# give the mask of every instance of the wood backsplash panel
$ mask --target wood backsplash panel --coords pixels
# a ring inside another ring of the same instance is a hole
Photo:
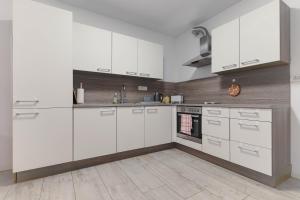
[[[131,77],[116,75],[95,73],[79,71],[73,71],[73,84],[74,88],[79,88],[81,81],[85,90],[85,103],[111,103],[115,92],[119,92],[121,90],[123,83],[126,87],[127,97],[128,101],[132,103],[139,102],[143,101],[143,97],[146,95],[153,95],[156,90],[166,95],[172,95],[176,94],[176,86],[174,83],[170,83],[149,79],[135,77]],[[136,90],[138,86],[148,86],[148,91],[146,92]]]
[[[244,103],[246,104],[251,103],[255,104],[259,103],[264,104],[290,104],[290,70],[289,66],[275,66],[277,67],[272,67],[257,69],[249,71],[234,72],[234,73],[220,75],[215,77],[190,81],[180,83],[176,84],[176,89],[178,93],[184,95],[185,103],[200,103],[206,101],[212,101],[222,103]],[[241,94],[237,97],[232,97],[228,95],[228,87],[232,84],[232,79],[236,79],[237,83],[241,85]]]

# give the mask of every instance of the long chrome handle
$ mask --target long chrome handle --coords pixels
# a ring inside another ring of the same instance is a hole
[[[237,67],[237,64],[233,64],[231,65],[224,66],[221,68],[225,69],[229,69]]]
[[[190,115],[195,118],[199,118],[199,115]],[[182,116],[182,114],[177,114],[178,116]],[[190,114],[185,114],[188,115]]]
[[[221,125],[221,121],[213,120],[207,120],[208,123],[214,125]]]
[[[137,75],[137,73],[135,72],[131,72],[127,71],[126,74],[129,75]]]
[[[258,117],[259,115],[259,113],[257,112],[240,112],[242,111],[239,112],[240,116],[253,117]]]
[[[221,113],[221,111],[219,110],[208,110],[208,113],[216,115],[220,115]]]
[[[256,59],[252,60],[240,63],[243,65],[248,65],[258,63],[261,61],[259,59]]]
[[[140,76],[146,77],[150,77],[150,74],[146,73],[140,73]]]
[[[111,69],[103,68],[97,68],[97,71],[107,73],[111,71]]]
[[[259,151],[255,149],[251,149],[240,146],[237,147],[242,151],[246,151],[251,152],[258,154],[259,152]]]
[[[147,109],[147,112],[150,113],[157,113],[158,111],[158,109]]]
[[[257,125],[252,125],[241,123],[239,123],[240,127],[250,129],[257,129],[260,127]]]
[[[39,100],[16,100],[16,103],[39,103]]]
[[[39,112],[30,112],[28,113],[18,113],[14,114],[17,116],[28,115],[39,115]]]
[[[140,114],[144,113],[144,109],[132,109],[132,113],[136,114]]]
[[[100,112],[102,116],[107,115],[114,115],[115,114],[115,110],[109,110],[105,111],[102,111]]]
[[[208,137],[208,141],[211,143],[218,144],[216,145],[221,145],[222,142],[221,141],[213,140],[209,138]]]

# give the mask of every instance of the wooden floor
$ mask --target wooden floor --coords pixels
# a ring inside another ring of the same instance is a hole
[[[213,200],[293,200],[300,199],[300,181],[295,179],[291,179],[275,189],[266,186],[209,163],[198,158],[175,149],[164,151],[88,168],[32,181],[16,184],[11,184],[9,180],[0,180],[0,200],[108,200]]]

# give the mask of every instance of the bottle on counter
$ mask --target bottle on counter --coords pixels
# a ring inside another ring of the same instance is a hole
[[[80,84],[80,88],[77,89],[77,95],[76,96],[77,104],[84,104],[84,92],[85,92],[83,87],[83,83],[81,82]]]
[[[118,94],[119,93],[115,92],[113,98],[113,104],[117,104],[118,102]]]

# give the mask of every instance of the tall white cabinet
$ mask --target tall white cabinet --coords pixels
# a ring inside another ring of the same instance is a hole
[[[112,36],[112,32],[83,24],[73,22],[73,68],[77,70],[96,72],[107,73],[111,73],[112,68],[111,55],[112,46],[111,42]]]
[[[18,172],[72,161],[72,92],[73,88],[72,65],[72,13],[64,10],[52,7],[32,1],[13,1],[13,110],[13,171]]]

